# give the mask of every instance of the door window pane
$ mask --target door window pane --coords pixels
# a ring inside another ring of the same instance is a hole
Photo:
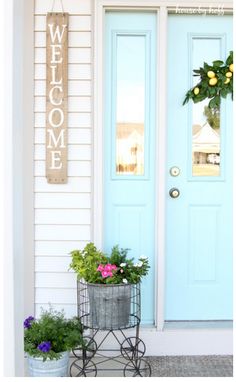
[[[137,35],[119,35],[117,38],[117,59],[116,72],[117,86],[116,109],[116,174],[123,175],[144,175],[144,131],[145,109],[145,36]]]
[[[220,157],[221,153],[220,136],[220,110],[216,108],[212,109],[208,109],[209,99],[207,99],[199,103],[193,104],[193,114],[192,137],[192,176],[220,176]],[[209,37],[194,37],[192,41],[192,69],[196,69],[203,66],[204,61],[209,63],[209,64],[217,58],[221,58],[221,38]],[[193,85],[197,84],[199,80],[199,77],[194,77]]]
[[[217,109],[211,109],[207,106],[209,101],[208,99],[206,102],[202,102],[198,104],[193,105],[193,113],[194,117],[192,131],[192,176],[220,176],[220,110],[216,108]]]

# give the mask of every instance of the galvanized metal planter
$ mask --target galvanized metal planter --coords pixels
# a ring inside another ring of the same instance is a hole
[[[67,377],[68,375],[69,359],[69,351],[64,352],[60,353],[62,355],[60,359],[56,360],[46,360],[44,363],[42,358],[40,357],[34,357],[27,355],[28,367],[29,373],[29,377]]]
[[[140,284],[94,284],[85,282],[82,280],[78,280],[78,316],[81,320],[81,322],[85,328],[89,328],[103,330],[108,330],[125,329],[135,327],[140,321]]]
[[[107,284],[92,284],[88,283],[87,287],[90,304],[90,311],[92,323],[93,327],[101,329],[116,329],[123,328],[127,326],[129,321],[131,298],[131,284],[124,285],[126,284],[111,285]]]

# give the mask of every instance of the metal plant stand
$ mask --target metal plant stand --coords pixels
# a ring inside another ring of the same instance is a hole
[[[105,285],[93,284],[88,284],[79,280],[78,285],[78,312],[84,331],[85,346],[72,350],[75,358],[70,367],[70,376],[75,377],[96,377],[99,371],[113,371],[111,372],[123,371],[123,377],[151,377],[151,369],[150,365],[144,358],[146,347],[144,343],[139,337],[140,315],[140,284]],[[117,348],[107,348],[105,345],[107,339],[111,337]],[[134,336],[126,337],[125,330],[134,328]],[[109,362],[118,367],[107,367]]]

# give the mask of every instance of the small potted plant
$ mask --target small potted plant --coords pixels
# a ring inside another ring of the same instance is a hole
[[[78,279],[86,282],[88,292],[90,307],[90,313],[93,327],[101,329],[114,329],[126,327],[129,321],[131,296],[132,285],[140,283],[143,276],[147,275],[149,267],[147,257],[140,257],[136,263],[133,258],[128,258],[128,249],[120,249],[118,245],[114,246],[111,251],[111,255],[107,255],[97,249],[93,243],[88,243],[83,250],[75,250],[71,251],[72,261],[69,267],[76,272]]]
[[[64,377],[68,376],[69,356],[69,351],[79,345],[83,346],[84,342],[82,335],[82,326],[79,318],[66,319],[63,312],[57,312],[50,307],[50,311],[43,310],[39,319],[30,316],[24,320],[24,349],[27,355],[29,372],[29,376],[34,377]]]

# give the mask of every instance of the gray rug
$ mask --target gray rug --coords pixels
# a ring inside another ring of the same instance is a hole
[[[217,355],[215,356],[173,356],[151,357],[145,357],[147,361],[151,364],[152,372],[152,377],[233,377],[233,356],[223,356]]]

